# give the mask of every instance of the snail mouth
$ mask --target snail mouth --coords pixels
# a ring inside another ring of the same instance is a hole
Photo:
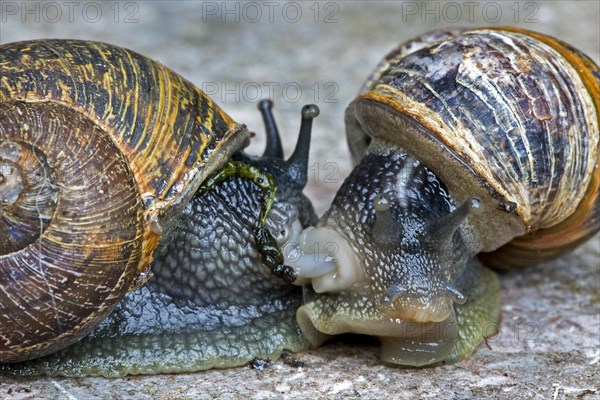
[[[327,294],[307,303],[297,310],[297,320],[304,335],[314,345],[319,345],[334,335],[345,333],[353,333],[379,337],[381,343],[381,359],[387,363],[412,366],[421,366],[433,364],[440,362],[448,358],[454,350],[458,339],[458,328],[454,309],[450,306],[445,318],[438,321],[430,321],[431,312],[415,311],[398,311],[394,314],[369,307],[368,303],[358,299],[340,298],[334,299],[332,294]],[[356,302],[360,303],[367,309],[358,310]],[[428,322],[419,322],[418,319],[430,319]],[[399,318],[409,316],[414,319]],[[438,317],[442,316],[441,312]]]
[[[346,333],[361,334],[378,337],[382,344],[381,358],[386,363],[414,366],[430,365],[448,359],[456,347],[458,332],[454,304],[464,304],[465,298],[460,292],[435,278],[424,287],[414,287],[397,282],[392,284],[384,292],[373,293],[369,290],[359,256],[345,236],[331,227],[306,228],[297,238],[297,243],[285,249],[286,264],[294,268],[300,278],[295,283],[304,285],[304,303],[296,312],[296,319],[304,335],[313,345],[318,346],[334,335]]]
[[[391,285],[385,293],[379,298],[382,316],[383,315],[389,318],[421,323],[434,322],[440,322],[449,318],[454,311],[454,303],[461,305],[466,303],[466,297],[456,289],[448,284],[432,282],[427,288],[423,288],[420,292],[427,292],[432,293],[428,296],[420,296],[413,292],[403,289],[401,285]]]
[[[445,320],[450,317],[453,312],[453,304],[452,300],[442,296],[426,299],[417,299],[406,297],[399,297],[391,302],[383,304],[381,312],[383,316],[394,320],[398,319],[417,323],[440,322]]]

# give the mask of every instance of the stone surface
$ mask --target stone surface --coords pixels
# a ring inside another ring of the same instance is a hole
[[[101,3],[72,2],[0,2],[0,42],[47,37],[96,39],[125,46],[150,56],[171,67],[208,92],[235,120],[244,122],[258,134],[250,150],[259,154],[263,145],[262,124],[254,103],[272,92],[287,154],[291,153],[299,125],[299,114],[302,103],[317,102],[322,112],[314,124],[311,177],[307,192],[322,213],[351,167],[344,139],[343,111],[380,58],[397,43],[431,29],[460,26],[516,25],[554,35],[580,48],[598,63],[600,58],[600,5],[597,1],[533,2],[288,2],[180,2],[142,2]],[[472,357],[455,365],[417,370],[385,367],[377,360],[378,342],[364,337],[343,338],[313,351],[296,355],[306,366],[297,369],[278,360],[263,371],[241,368],[180,375],[166,375],[109,380],[98,378],[66,379],[26,379],[0,376],[0,399],[198,399],[289,398],[550,398],[555,399],[600,398],[600,239],[598,235],[576,252],[548,265],[501,275],[503,322],[500,334],[481,346]],[[302,18],[294,23],[300,10]]]

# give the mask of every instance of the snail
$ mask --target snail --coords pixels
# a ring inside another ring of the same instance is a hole
[[[269,101],[259,103],[267,129],[267,148],[261,158],[242,152],[251,135],[245,126],[235,122],[195,86],[159,63],[131,51],[104,43],[70,40],[38,40],[1,45],[0,50],[0,361],[1,370],[26,372],[41,359],[43,373],[68,375],[89,374],[111,375],[192,370],[211,364],[238,365],[256,356],[276,354],[285,347],[295,351],[307,347],[293,320],[301,296],[299,288],[288,285],[280,248],[317,218],[302,190],[306,182],[312,119],[319,114],[314,104],[303,107],[300,135],[294,154],[284,162],[282,146]],[[71,359],[60,350],[92,332],[92,338],[105,337],[104,346],[93,340],[92,353],[102,355],[91,362],[83,341]],[[67,360],[70,369],[51,368],[52,360]],[[233,350],[210,353],[227,344]],[[141,350],[151,354],[148,359],[136,356]],[[248,348],[240,349],[239,343],[246,340]]]
[[[480,263],[505,268],[529,265],[554,258],[587,240],[600,229],[600,178],[599,155],[600,69],[588,57],[557,39],[527,30],[505,27],[431,32],[401,45],[386,56],[345,111],[346,134],[356,166],[337,193],[329,210],[320,218],[317,226],[305,229],[293,249],[287,251],[287,263],[299,273],[298,280],[311,289],[297,315],[301,329],[315,346],[336,334],[350,332],[380,337],[382,359],[386,363],[410,366],[422,366],[456,362],[471,354],[482,340],[498,331],[499,315],[498,281],[495,274]],[[318,277],[303,276],[303,269]]]
[[[182,253],[214,241],[224,230],[213,229],[219,209],[205,220],[190,202],[182,212],[191,230],[201,225],[210,231],[205,241],[195,241],[188,231],[172,228],[177,238],[159,250],[152,268],[159,285],[151,280],[136,291],[127,293],[103,322],[89,336],[75,344],[48,356],[3,368],[20,373],[116,376],[126,374],[187,371],[244,364],[250,356],[277,356],[283,348],[294,351],[320,345],[334,335],[347,332],[378,336],[382,344],[381,357],[385,364],[423,366],[460,361],[474,351],[484,338],[497,332],[499,320],[498,276],[483,264],[504,267],[530,264],[556,257],[588,239],[600,229],[598,147],[599,71],[591,60],[573,48],[548,36],[511,27],[431,32],[403,44],[386,56],[346,111],[346,134],[356,167],[342,185],[329,210],[317,221],[307,212],[302,223],[281,216],[285,197],[278,197],[268,220],[283,219],[286,230],[271,229],[283,254],[284,278],[294,286],[272,276],[263,265],[238,271],[239,258],[229,255],[203,269],[202,253],[192,252],[197,274],[173,261]],[[232,193],[229,180],[197,197]],[[241,301],[234,304],[222,289],[241,284]],[[255,200],[251,226],[256,225],[261,205]],[[208,277],[204,293],[193,288]],[[163,322],[169,324],[168,335],[160,333]],[[273,126],[271,117],[266,115],[267,126]],[[121,88],[110,89],[119,97]],[[241,180],[253,188],[257,184]]]

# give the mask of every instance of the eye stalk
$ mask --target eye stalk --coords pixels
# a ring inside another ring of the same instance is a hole
[[[313,104],[306,105],[302,108],[300,130],[295,150],[288,160],[283,160],[283,150],[279,133],[272,110],[274,104],[269,100],[262,100],[257,104],[264,121],[267,138],[266,148],[261,159],[252,160],[255,165],[266,171],[277,183],[276,187],[269,186],[270,193],[274,194],[276,189],[279,196],[294,204],[298,209],[297,217],[289,219],[282,240],[277,240],[269,230],[261,226],[257,230],[255,235],[258,249],[261,254],[263,264],[269,268],[274,275],[289,283],[295,283],[298,279],[298,271],[288,265],[280,249],[292,247],[297,243],[301,230],[297,226],[307,226],[316,224],[316,216],[311,204],[301,193],[307,181],[308,171],[308,162],[311,138],[312,120],[319,115],[319,108]],[[305,270],[304,273],[311,277],[318,276],[321,270],[327,267],[327,262],[317,268],[313,265],[311,269]],[[267,215],[266,211],[260,215]]]
[[[450,245],[454,234],[457,230],[466,220],[471,215],[480,215],[484,210],[484,205],[479,199],[472,197],[467,200],[453,211],[441,218],[429,221],[424,229],[423,240],[433,246],[442,246],[446,244]]]
[[[311,138],[312,134],[312,122],[320,113],[318,106],[314,104],[308,104],[303,107],[301,113],[301,124],[298,139],[293,153],[285,163],[285,169],[290,181],[295,183],[298,188],[302,188],[306,185],[308,173],[308,162]],[[283,149],[279,132],[272,110],[273,104],[271,100],[265,99],[258,102],[258,108],[263,118],[267,139],[266,147],[262,157],[268,159],[283,160]]]
[[[296,182],[298,186],[303,188],[306,185],[308,173],[308,161],[313,119],[319,115],[320,111],[318,107],[313,104],[303,106],[301,113],[301,125],[298,139],[295,150],[287,161],[288,169],[288,173],[292,181]]]
[[[402,225],[395,220],[390,209],[390,199],[384,194],[381,193],[376,195],[373,201],[373,205],[376,215],[375,223],[373,227],[372,235],[375,242],[382,246],[389,247],[398,245],[402,236]]]
[[[267,141],[265,150],[262,156],[264,158],[268,158],[283,159],[284,154],[280,136],[272,110],[273,106],[273,102],[268,99],[264,99],[258,102],[258,108],[262,115],[265,127]]]

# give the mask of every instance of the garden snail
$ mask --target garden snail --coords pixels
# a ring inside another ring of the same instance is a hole
[[[251,157],[240,151],[251,136],[244,125],[237,124],[203,93],[164,66],[129,50],[102,43],[62,40],[42,40],[0,45],[0,363],[12,363],[52,353],[82,338],[101,323],[106,326],[116,319],[124,342],[132,346],[131,336],[145,329],[154,330],[147,341],[174,343],[168,356],[154,348],[151,361],[115,356],[118,339],[113,340],[102,361],[105,369],[78,369],[77,362],[70,359],[71,369],[61,374],[109,374],[170,371],[199,368],[190,362],[181,364],[182,347],[192,353],[193,346],[181,342],[186,335],[193,336],[197,329],[210,330],[210,319],[229,318],[240,330],[247,324],[246,334],[273,333],[267,328],[251,326],[292,320],[301,295],[291,296],[298,289],[271,275],[261,261],[278,271],[278,250],[292,235],[315,219],[313,208],[301,192],[305,184],[312,119],[318,114],[317,106],[305,106],[297,148],[286,162],[269,102],[260,102],[268,133],[267,149],[263,157]],[[261,351],[251,346],[247,354],[239,350],[221,353],[220,365],[239,365]],[[291,329],[279,329],[291,338],[273,343],[274,351],[306,347],[291,323]],[[149,264],[154,257],[154,280],[116,307],[121,310],[104,319],[127,292],[142,285],[149,277]],[[137,332],[128,325],[133,315],[149,317],[153,306],[159,314],[152,322],[137,325]],[[217,329],[207,333],[206,338],[225,334]],[[105,361],[108,356],[117,358],[114,368]],[[213,361],[208,355],[197,363]],[[222,329],[233,328],[225,322]],[[274,199],[272,185],[277,185]]]
[[[346,111],[346,130],[350,148],[357,165],[338,192],[330,209],[321,217],[316,228],[306,228],[288,263],[298,270],[322,268],[323,276],[308,278],[315,293],[298,311],[298,320],[303,332],[317,345],[331,335],[348,332],[378,336],[382,343],[382,359],[388,363],[417,366],[456,361],[468,356],[485,337],[496,333],[499,314],[498,286],[495,275],[474,259],[476,254],[491,265],[525,265],[553,258],[585,241],[600,228],[599,112],[600,108],[600,70],[587,56],[553,38],[513,27],[433,32],[406,43],[387,55]],[[333,243],[336,253],[320,245],[320,255],[314,257],[314,243]]]
[[[476,254],[495,250],[510,242],[515,250],[480,257],[504,265],[517,261],[536,262],[523,249],[540,249],[533,252],[543,260],[579,244],[599,229],[598,113],[598,67],[582,54],[550,37],[511,28],[499,28],[430,33],[400,46],[385,58],[346,113],[347,136],[357,167],[342,186],[331,207],[315,226],[299,231],[299,224],[287,225],[292,238],[279,243],[297,278],[294,283],[303,286],[302,295],[267,274],[259,275],[248,288],[262,287],[262,297],[253,292],[216,321],[211,318],[211,304],[219,305],[223,300],[220,292],[195,293],[186,285],[153,292],[152,280],[138,291],[127,294],[113,313],[90,336],[78,344],[21,367],[21,371],[66,374],[114,374],[182,371],[240,364],[248,353],[276,354],[283,348],[297,350],[320,344],[331,335],[350,331],[377,336],[382,340],[382,359],[388,363],[419,366],[460,360],[472,352],[485,336],[494,333],[499,318],[497,276],[474,259]],[[177,254],[193,243],[183,233],[160,258],[167,267],[155,273],[165,281],[187,282],[189,276],[169,267],[169,254]],[[206,326],[223,324],[226,329],[203,332],[211,338],[207,351],[194,347],[201,338],[185,334],[187,316]],[[249,273],[216,266],[220,281],[235,284]],[[152,334],[175,307],[180,309],[165,319],[174,329],[173,340]],[[164,340],[182,357],[176,362],[156,350]],[[298,335],[293,321],[284,311],[297,308]],[[253,329],[251,316],[258,312],[265,316]],[[229,346],[244,354],[239,357],[227,351]],[[189,294],[207,296],[189,302]],[[193,205],[183,211],[191,218]],[[204,359],[198,366],[189,357]],[[275,287],[275,296],[263,295]],[[322,253],[314,254],[315,242]],[[271,314],[286,316],[269,320]],[[188,297],[176,296],[178,290]]]

